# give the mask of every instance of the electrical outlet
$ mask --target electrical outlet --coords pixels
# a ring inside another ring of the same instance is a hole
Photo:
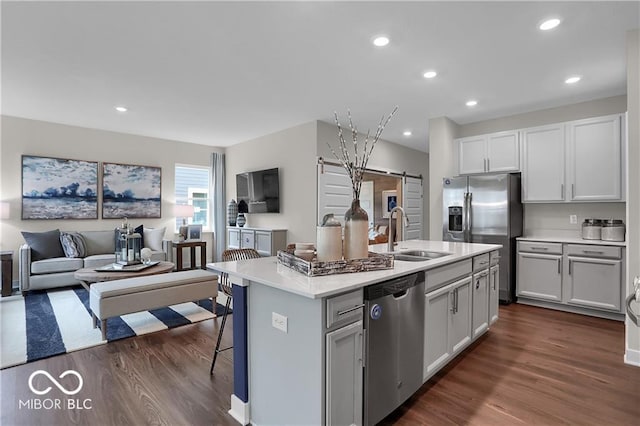
[[[570,215],[570,224],[577,224],[577,215]]]
[[[284,332],[285,333],[287,333],[288,329],[288,319],[287,317],[277,313],[273,312],[272,313],[272,326],[277,329]]]

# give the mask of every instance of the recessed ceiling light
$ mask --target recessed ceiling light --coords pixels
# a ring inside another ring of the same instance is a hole
[[[117,106],[115,107],[116,111],[121,112],[127,112],[128,110],[129,109],[123,106]]]
[[[403,132],[403,135],[406,136],[411,136],[412,134],[413,133],[409,130],[407,130]]]
[[[428,71],[423,74],[423,77],[428,79],[433,78],[438,75],[436,71]]]
[[[551,30],[559,25],[561,21],[557,18],[552,18],[546,20],[541,23],[540,23],[538,28],[543,31]]]
[[[379,47],[383,47],[389,44],[390,40],[387,36],[378,36],[374,38],[373,43],[374,45]]]
[[[466,105],[470,107],[476,106],[478,102],[475,100],[470,100],[466,102]]]
[[[579,76],[574,76],[567,78],[565,81],[566,84],[572,84],[576,83],[581,80],[581,77]]]

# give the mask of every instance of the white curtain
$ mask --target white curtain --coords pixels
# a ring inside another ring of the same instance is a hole
[[[225,154],[213,152],[211,156],[211,171],[212,175],[210,193],[211,195],[210,200],[213,224],[213,241],[214,249],[212,257],[214,261],[221,261],[222,254],[226,247],[226,206],[225,202],[226,198],[225,189]]]

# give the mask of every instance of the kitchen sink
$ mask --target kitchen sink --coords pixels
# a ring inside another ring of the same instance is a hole
[[[422,261],[426,261],[435,259],[446,256],[452,253],[420,250],[409,250],[407,251],[401,251],[394,255],[394,260],[417,262]]]

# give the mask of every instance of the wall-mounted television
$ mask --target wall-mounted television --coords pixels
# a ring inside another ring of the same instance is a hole
[[[280,213],[279,184],[279,168],[263,170],[243,173],[236,175],[237,200],[240,213]]]

